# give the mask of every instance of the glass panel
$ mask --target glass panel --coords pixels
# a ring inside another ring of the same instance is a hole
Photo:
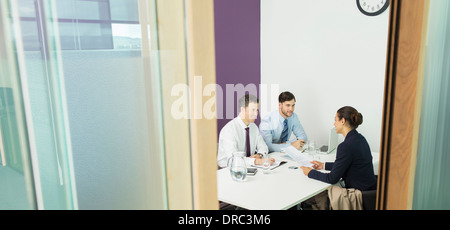
[[[76,1],[74,0],[58,0],[56,6],[57,12],[57,18],[62,19],[74,19],[76,18],[75,13],[77,13],[73,10],[76,6]]]
[[[16,51],[23,59],[20,64],[22,69],[21,76],[28,84],[23,86],[23,90],[27,92],[29,97],[25,99],[29,106],[31,114],[29,119],[32,126],[28,135],[35,140],[32,146],[36,159],[33,166],[37,181],[36,190],[39,195],[38,204],[39,209],[77,209],[76,191],[74,183],[70,139],[68,128],[65,123],[67,114],[65,110],[63,77],[60,72],[59,56],[54,52],[59,41],[55,36],[56,24],[50,23],[52,12],[50,8],[52,1],[27,1],[21,0],[20,6],[25,6],[25,2],[35,7],[36,16],[35,21],[38,33],[33,42],[39,44],[40,49],[34,50],[27,47],[16,46]],[[27,27],[18,27],[15,32],[25,40],[24,34],[28,34]],[[22,15],[15,15],[22,21],[21,26],[24,20]],[[21,10],[15,11],[14,6],[11,12],[13,15]],[[20,37],[17,37],[17,44],[21,44]]]
[[[20,0],[18,1],[19,11],[19,15],[22,17],[36,17],[35,5],[34,4],[35,0]]]
[[[112,24],[112,29],[114,45],[114,49],[135,49],[140,50],[142,47],[142,38],[141,25],[127,24]]]
[[[29,141],[27,135],[27,128],[26,124],[20,77],[18,73],[18,57],[14,51],[13,28],[12,18],[10,17],[10,5],[5,1],[1,1],[0,4],[0,157],[0,210],[23,209],[34,209],[37,207],[34,189],[34,183],[31,171]]]
[[[40,50],[41,46],[40,42],[39,42],[37,22],[35,20],[31,20],[27,21],[28,20],[23,20],[20,22],[23,29],[22,37],[23,41],[23,45],[26,50],[30,50],[36,51]]]
[[[139,22],[138,1],[121,0],[110,0],[111,15],[111,19],[113,20],[120,21],[132,21]]]
[[[79,42],[79,37],[76,31],[77,31],[77,24],[72,22],[61,22],[58,24],[59,28],[61,47],[61,49],[66,50],[74,50],[78,49],[80,41]]]
[[[6,185],[0,187],[0,209],[167,209],[167,198],[162,127],[162,111],[158,53],[156,29],[155,1],[143,1],[137,17],[129,19],[136,20],[140,16],[153,19],[141,24],[137,21],[114,21],[114,32],[107,0],[78,0],[21,0],[17,1],[1,1],[1,72],[0,87],[1,103],[0,108],[2,116],[0,150],[1,156],[0,177],[2,185],[6,181]],[[24,128],[25,121],[21,107],[21,88],[28,96],[23,99],[28,107],[28,129]],[[8,82],[4,76],[15,76],[13,80],[18,81],[20,75],[7,72],[21,68],[20,79],[28,83],[22,86],[18,83]],[[119,18],[129,15],[130,9],[124,6],[123,11],[115,7],[115,13]],[[126,1],[137,11],[138,0]],[[29,158],[33,159],[34,185],[30,163]],[[14,64],[10,69],[2,67],[6,62]],[[3,43],[8,45],[10,52],[4,53]],[[27,135],[31,140],[29,145],[31,150],[27,149]],[[15,18],[15,24],[9,18],[9,14]],[[7,30],[14,25],[14,33]],[[113,36],[115,41],[118,50],[114,49]],[[6,54],[18,54],[17,58]],[[70,18],[75,15],[85,18]],[[141,49],[143,44],[147,44],[146,49]],[[13,102],[14,110],[9,109]],[[11,172],[18,174],[15,178]]]
[[[78,0],[80,1],[76,1],[76,12],[74,12],[76,15],[77,19],[85,19],[90,20],[88,19],[106,20],[110,19],[109,14],[108,5],[106,1],[88,1]]]
[[[148,85],[150,78],[158,78],[160,75],[152,75],[144,69],[147,64],[140,48],[132,50],[128,49],[123,50],[107,49],[99,51],[89,50],[61,51],[63,70],[66,85],[67,101],[71,131],[76,182],[79,205],[79,209],[162,209],[166,207],[164,193],[164,175],[161,161],[155,162],[155,156],[162,156],[161,152],[154,151],[154,147],[159,139],[149,138],[156,128],[151,125],[155,122],[150,119],[153,113],[161,110],[149,109],[150,101],[155,97],[149,97],[150,92],[158,89],[159,85]],[[136,24],[131,26],[113,26],[113,36],[125,38],[119,42],[115,40],[117,48],[133,47],[136,43],[140,44],[142,36],[140,28],[148,26]],[[99,29],[80,29],[89,23],[78,23],[80,37],[98,34]],[[82,43],[82,49],[88,46],[92,49],[98,45],[95,40],[87,43]],[[102,42],[109,42],[105,37]],[[90,23],[93,28],[98,25]],[[139,13],[149,13],[143,11]]]
[[[414,189],[413,205],[413,209],[450,209],[450,198],[448,194],[450,190],[450,171],[448,167],[450,164],[450,142],[448,141],[450,134],[450,97],[450,4],[448,0],[435,0],[430,2],[427,49],[425,65],[423,89],[421,115],[417,160]]]
[[[79,31],[81,49],[85,50],[102,49],[112,49],[113,47],[112,35],[111,24],[109,23],[95,24],[97,23],[78,23],[78,33]]]
[[[87,50],[112,49],[141,49],[140,43],[141,37],[140,33],[138,0],[129,1],[115,0],[61,0],[56,2],[56,7],[57,11],[54,17],[59,21],[59,32],[62,50],[76,50],[80,49]],[[123,37],[129,37],[128,35],[124,36],[122,30],[133,34],[132,38],[139,38],[132,41]],[[30,13],[27,17],[22,18],[22,20],[33,20]],[[132,45],[123,45],[128,42]],[[26,50],[33,50],[32,47]],[[120,43],[116,45],[112,43]]]

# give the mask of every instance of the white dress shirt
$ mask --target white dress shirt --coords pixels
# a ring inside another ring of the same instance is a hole
[[[233,153],[238,152],[246,152],[245,139],[246,141],[246,132],[245,128],[249,127],[250,149],[251,156],[255,154],[255,152],[260,153],[264,155],[268,153],[268,148],[264,140],[260,134],[258,127],[254,123],[250,123],[247,127],[239,116],[229,122],[224,126],[220,132],[219,137],[219,142],[217,160],[218,166],[222,168],[227,166],[228,159],[233,156]],[[255,158],[246,157],[246,164],[250,165],[254,164]]]

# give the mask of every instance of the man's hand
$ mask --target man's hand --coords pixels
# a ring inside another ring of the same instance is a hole
[[[257,165],[262,165],[263,163],[263,158],[260,157],[259,154],[255,154],[255,155],[250,156],[250,158],[255,158],[255,160],[254,164]],[[275,159],[274,158],[270,158],[270,165],[272,165],[275,161]]]
[[[305,144],[305,140],[297,140],[291,143],[291,145],[297,149],[299,149],[303,148],[304,144]]]
[[[260,154],[255,154],[249,157],[252,158],[261,159],[262,158]]]

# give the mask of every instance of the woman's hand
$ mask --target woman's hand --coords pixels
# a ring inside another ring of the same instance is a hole
[[[312,167],[316,170],[320,170],[324,168],[324,164],[323,162],[314,161],[310,162],[310,163],[314,164],[313,165]],[[312,169],[312,168],[301,166],[301,170],[302,169],[304,174],[305,174],[307,177],[309,173]]]
[[[314,165],[312,167],[317,170],[320,170],[324,168],[324,164],[323,162],[313,161],[309,163],[311,163]]]
[[[308,167],[301,166],[301,170],[302,169],[304,174],[305,174],[307,177],[309,173],[312,169]]]

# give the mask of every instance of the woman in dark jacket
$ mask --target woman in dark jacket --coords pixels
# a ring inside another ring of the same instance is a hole
[[[363,117],[357,110],[350,106],[346,106],[338,110],[335,117],[335,124],[336,132],[342,134],[345,138],[343,142],[338,146],[337,150],[336,159],[334,163],[329,162],[325,163],[313,161],[313,169],[306,167],[302,167],[304,174],[311,178],[319,180],[327,183],[334,184],[338,182],[341,178],[344,180],[346,188],[354,188],[363,191],[376,189],[377,182],[374,173],[371,151],[367,141],[356,129],[363,121]],[[331,171],[328,173],[323,173],[316,170],[325,169]]]

